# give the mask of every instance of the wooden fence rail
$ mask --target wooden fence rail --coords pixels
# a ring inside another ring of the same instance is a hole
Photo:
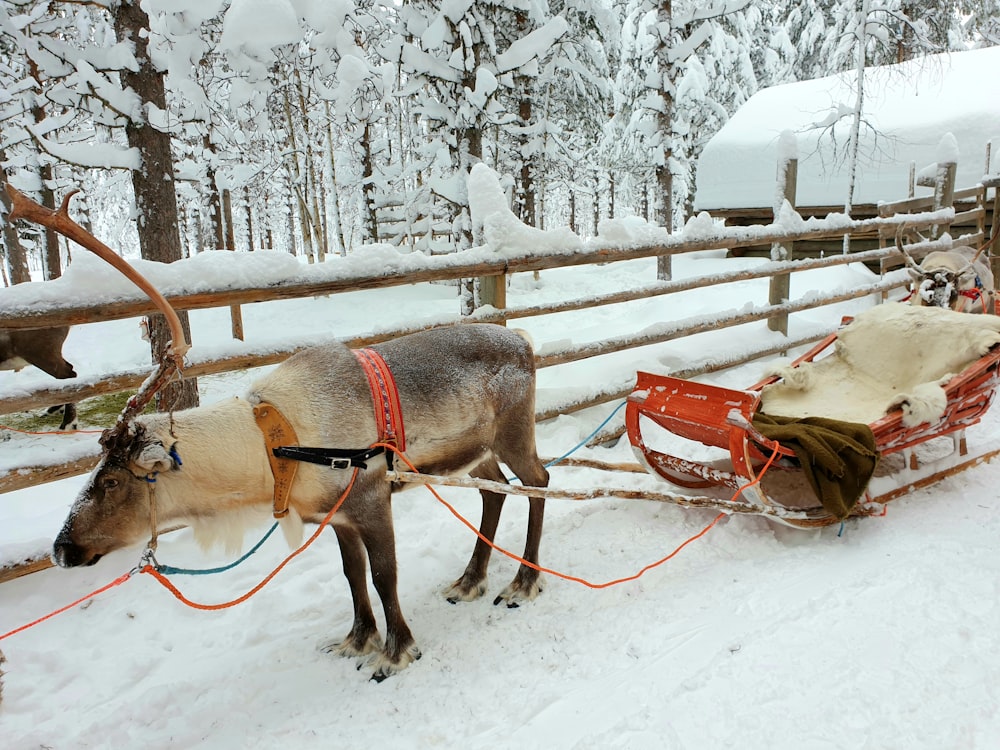
[[[581,265],[599,264],[709,250],[730,249],[753,244],[787,242],[842,236],[846,233],[878,233],[878,229],[905,224],[912,229],[923,229],[954,220],[954,211],[948,208],[932,212],[861,220],[817,221],[815,228],[794,229],[778,225],[725,229],[716,234],[692,239],[682,234],[661,244],[624,248],[606,247],[554,254],[506,257],[499,254],[473,251],[424,258],[421,267],[389,269],[377,276],[365,271],[345,271],[330,279],[303,278],[262,285],[246,285],[188,294],[164,295],[176,310],[195,310],[391,287],[433,281],[505,275]],[[0,293],[0,328],[20,329],[71,325],[144,316],[158,311],[151,302],[137,292],[106,303],[84,304],[46,302],[33,305],[5,305]]]

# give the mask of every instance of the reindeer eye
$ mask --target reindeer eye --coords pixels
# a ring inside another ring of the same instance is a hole
[[[100,482],[103,489],[113,489],[119,485],[119,481],[112,477],[103,477]]]

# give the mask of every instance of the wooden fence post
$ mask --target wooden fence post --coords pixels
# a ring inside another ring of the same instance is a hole
[[[777,195],[781,197],[774,207],[774,220],[777,221],[784,201],[788,201],[794,209],[796,203],[797,181],[797,159],[789,148],[783,148],[784,154],[779,158],[777,180]],[[783,273],[772,276],[769,289],[769,305],[777,305],[788,300],[790,295],[790,273]],[[772,245],[771,261],[792,260],[794,255],[794,243],[790,241]],[[768,329],[787,335],[788,330],[788,318],[787,313],[768,319]],[[787,134],[782,135],[783,140]]]
[[[957,162],[946,162],[938,166],[938,178],[935,190],[935,210],[954,206],[954,198],[957,166]],[[951,227],[950,222],[938,229],[933,238],[937,238],[943,231],[950,231]]]
[[[992,214],[990,223],[989,246],[988,250],[990,266],[993,273],[996,287],[1000,288],[1000,227],[998,227],[998,218],[1000,218],[1000,176],[991,176],[983,180],[985,190],[993,189],[993,199]]]
[[[933,187],[934,191],[932,211],[954,206],[955,183],[957,168],[957,163],[953,161],[943,161],[938,163],[934,178],[930,179],[918,180],[920,186]],[[936,225],[931,228],[931,239],[937,239],[945,232],[950,231],[950,224]]]
[[[993,189],[993,203],[989,226],[990,230],[987,236],[989,241],[988,255],[990,267],[994,277],[994,288],[1000,288],[1000,240],[1000,233],[997,222],[1000,217],[1000,175],[994,174],[992,170],[992,141],[987,143],[985,176],[982,182],[987,195],[984,195],[984,208],[990,189]]]
[[[506,287],[507,277],[505,273],[500,275],[479,277],[479,301],[482,306],[489,305],[499,310],[504,310],[506,307]],[[506,319],[497,322],[506,326]]]

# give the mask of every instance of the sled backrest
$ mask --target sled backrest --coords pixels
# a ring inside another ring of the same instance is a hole
[[[759,402],[759,393],[740,391],[668,376],[656,375],[640,371],[637,375],[636,387],[628,399],[632,413],[638,412],[676,435],[708,445],[730,450],[732,434],[749,424]]]

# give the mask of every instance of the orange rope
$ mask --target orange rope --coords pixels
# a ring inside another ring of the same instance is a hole
[[[594,583],[584,579],[537,565],[497,545],[483,535],[451,505],[440,496],[431,485],[425,484],[434,497],[439,501],[457,518],[492,548],[514,560],[529,567],[556,577],[582,584],[593,589],[601,589],[638,579],[648,571],[661,565],[674,557],[685,547],[703,536],[717,524],[727,513],[721,512],[702,530],[679,545],[669,554],[661,559],[644,567],[634,575],[601,583]],[[219,610],[229,608],[248,600],[265,586],[292,560],[314,543],[346,499],[354,484],[359,471],[356,466],[346,489],[318,526],[315,532],[297,549],[291,553],[264,579],[245,594],[231,601],[217,604],[202,604],[188,599],[162,574],[151,565],[146,565],[137,572],[150,574],[184,604],[199,610]],[[0,636],[0,641],[19,633],[64,612],[81,603],[125,582],[134,574],[134,570],[121,576],[110,583],[44,616]],[[760,482],[778,455],[777,446],[756,479],[740,489],[733,495],[732,500],[744,491]],[[378,443],[371,447],[383,447],[394,452],[412,471],[417,472],[417,468],[394,445]]]
[[[46,615],[0,636],[0,641],[28,629],[72,608],[79,604],[127,581],[132,576],[132,570],[128,573],[124,574],[110,583]]]
[[[310,546],[321,534],[332,517],[342,505],[352,488],[357,477],[359,469],[355,467],[350,482],[338,500],[321,522],[314,533],[297,549],[291,553],[269,574],[259,583],[242,596],[227,602],[216,604],[204,604],[195,602],[187,598],[161,573],[154,566],[147,564],[139,572],[150,574],[174,595],[179,600],[192,608],[211,611],[225,609],[241,603],[247,600],[258,592],[266,585],[292,560]]]
[[[0,424],[0,429],[22,434],[31,435],[59,435],[82,434],[96,434],[103,433],[104,430],[99,429],[79,430],[61,430],[39,431],[31,431],[23,430]]]
[[[424,484],[434,497],[448,509],[455,517],[476,534],[476,536],[496,551],[528,567],[559,578],[582,584],[593,589],[601,589],[638,579],[648,571],[657,567],[673,558],[685,547],[703,536],[717,524],[727,513],[721,512],[703,529],[677,546],[672,552],[661,559],[644,567],[634,575],[601,583],[594,583],[585,579],[560,572],[535,564],[512,552],[499,546],[482,534],[478,529],[437,493],[430,484]],[[744,491],[760,483],[766,473],[778,455],[779,450],[777,446],[757,477],[750,483],[738,489],[731,499],[733,500]],[[372,447],[380,446],[394,451],[399,458],[415,473],[419,473],[416,467],[392,445],[387,443],[379,443]]]

